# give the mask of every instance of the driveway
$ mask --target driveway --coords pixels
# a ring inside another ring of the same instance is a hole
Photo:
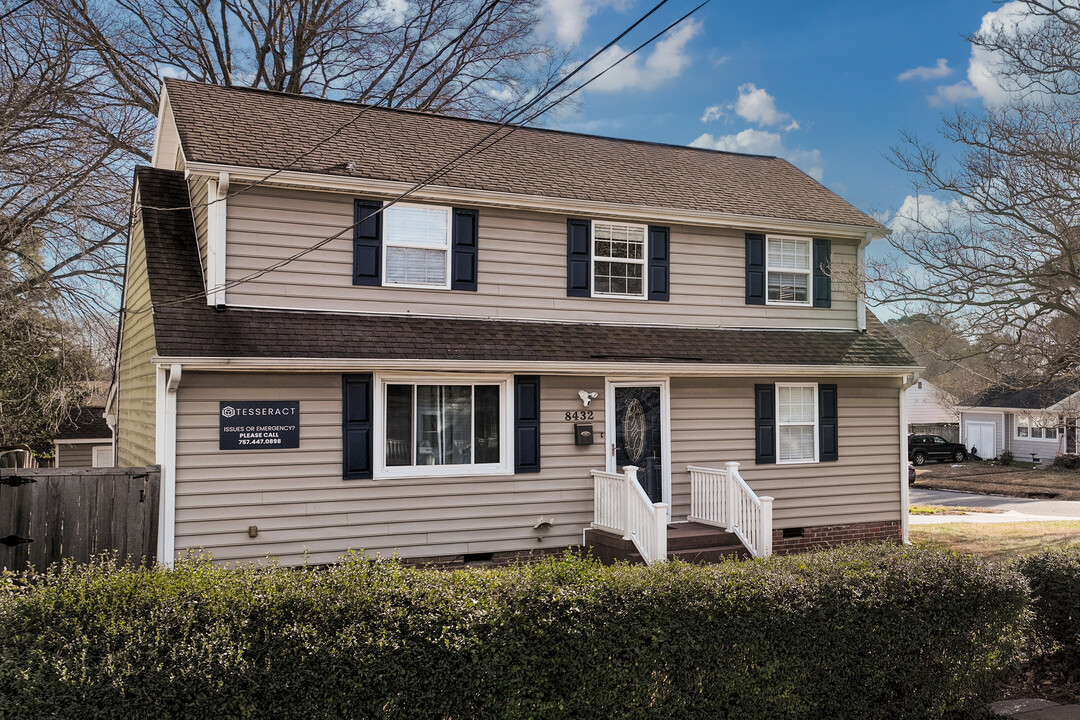
[[[1028,499],[950,491],[912,488],[909,492],[910,504],[915,505],[936,505],[986,508],[1001,511],[1001,513],[980,513],[972,515],[952,516],[911,516],[911,522],[918,524],[948,522],[1012,522],[1034,520],[1080,520],[1080,501],[1069,501]]]

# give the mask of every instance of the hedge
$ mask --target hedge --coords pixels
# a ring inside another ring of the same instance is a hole
[[[27,589],[0,592],[0,717],[9,718],[563,718],[770,718],[937,718],[975,707],[1016,649],[1026,602],[1026,586],[1019,573],[939,551],[891,546],[851,546],[841,549],[745,563],[604,567],[588,560],[566,559],[492,570],[433,571],[355,557],[327,569],[223,568],[201,560],[180,563],[175,570],[118,568],[106,563],[65,565],[28,579]]]
[[[1080,652],[1080,548],[1048,550],[1022,559],[1016,564],[1028,581],[1031,589],[1031,607],[1036,630],[1069,650]]]

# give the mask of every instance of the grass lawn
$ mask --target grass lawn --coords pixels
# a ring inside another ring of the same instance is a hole
[[[994,523],[947,523],[931,525],[911,525],[910,530],[911,543],[932,545],[964,554],[974,554],[992,562],[1009,562],[1017,557],[1052,547],[1065,546],[1080,546],[1080,521],[1050,521],[1044,522]]]
[[[965,515],[971,513],[995,513],[1000,514],[1005,512],[1001,510],[988,508],[979,508],[959,506],[931,505],[909,505],[909,513],[913,515]]]
[[[957,465],[932,463],[916,469],[917,477],[914,487],[952,490],[1022,497],[1050,497],[1060,500],[1080,500],[1080,471],[1051,468],[1033,468],[1030,463],[1018,463],[1011,466],[1004,466],[982,462],[970,462]]]

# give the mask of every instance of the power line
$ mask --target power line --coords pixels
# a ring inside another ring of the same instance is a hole
[[[424,178],[374,211],[339,231],[277,262],[236,279],[208,289],[207,292],[229,289],[244,284],[283,267],[339,238],[363,222],[381,213],[445,174],[455,165],[475,150],[478,155],[505,139],[522,126],[509,124],[532,107],[538,104],[662,7],[669,0],[663,0],[555,84],[537,96],[490,132]],[[567,99],[617,66],[707,5],[712,0],[705,0],[697,6],[580,85],[527,118],[526,122],[531,121]],[[123,310],[129,314],[137,314],[147,312],[153,308],[173,305],[205,297],[205,293],[201,292],[154,305],[150,308],[136,311]],[[483,146],[494,137],[493,141],[485,147]]]

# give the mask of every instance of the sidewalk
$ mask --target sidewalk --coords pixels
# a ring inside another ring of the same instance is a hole
[[[1080,705],[1064,705],[1050,701],[1039,699],[1018,699],[994,702],[990,704],[989,709],[995,715],[1023,720],[1080,720]]]

